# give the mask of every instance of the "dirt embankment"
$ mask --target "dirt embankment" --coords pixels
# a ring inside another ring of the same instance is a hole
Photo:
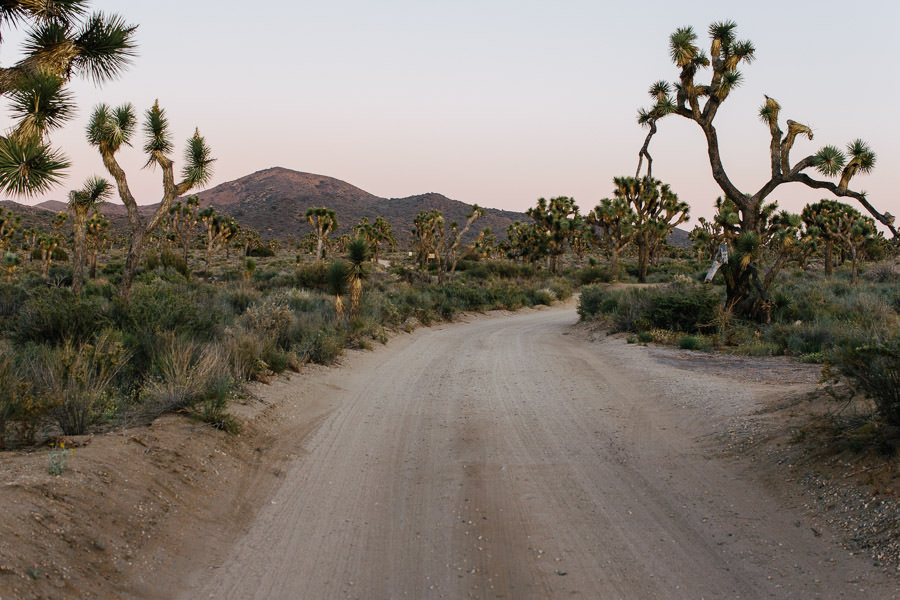
[[[231,437],[175,415],[148,426],[96,437],[69,456],[63,476],[49,476],[46,451],[0,455],[5,479],[0,498],[6,512],[0,521],[0,597],[26,598],[198,598],[505,598],[895,597],[896,582],[864,554],[841,546],[848,538],[797,481],[808,466],[790,463],[789,418],[801,418],[816,378],[813,368],[774,361],[746,361],[630,345],[611,337],[592,342],[570,328],[576,318],[571,306],[496,317],[488,316],[401,336],[373,352],[351,352],[342,368],[311,368],[293,379],[260,389],[260,400],[239,408],[248,424],[243,435]]]

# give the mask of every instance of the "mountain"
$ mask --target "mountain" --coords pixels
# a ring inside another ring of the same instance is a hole
[[[305,218],[305,211],[312,206],[325,206],[335,211],[338,219],[338,234],[349,232],[365,216],[372,222],[381,215],[391,224],[395,235],[401,240],[407,237],[418,212],[434,209],[441,210],[447,222],[454,221],[462,223],[471,211],[471,205],[434,193],[391,199],[381,198],[343,181],[334,178],[276,167],[257,172],[233,181],[225,183],[198,194],[201,206],[215,206],[218,211],[233,216],[241,223],[259,231],[263,238],[299,238],[313,230]],[[503,234],[509,224],[516,220],[527,220],[526,214],[496,209],[486,209],[486,213],[473,228],[479,230],[489,225],[496,234]]]
[[[325,206],[335,211],[338,219],[338,234],[347,233],[365,216],[372,222],[381,215],[391,224],[395,235],[402,244],[409,239],[415,216],[420,212],[435,209],[442,211],[446,221],[463,224],[473,206],[437,193],[429,193],[401,198],[381,198],[348,183],[331,177],[273,167],[222,184],[197,194],[201,207],[214,206],[219,213],[231,215],[241,224],[257,230],[264,239],[299,239],[313,230],[305,218],[305,211],[312,206]],[[507,226],[515,221],[531,221],[524,213],[486,208],[486,214],[474,224],[468,235],[472,237],[488,225],[499,239],[504,239]],[[6,206],[17,207],[28,213],[30,221],[43,217],[48,223],[55,213],[66,210],[66,202],[46,201],[31,208],[11,202],[2,202]],[[113,231],[124,232],[127,226],[126,209],[121,203],[104,203],[100,209],[110,218]],[[670,237],[670,243],[680,246],[690,246],[686,231],[676,229]],[[145,215],[151,215],[158,205],[143,205],[139,211]]]

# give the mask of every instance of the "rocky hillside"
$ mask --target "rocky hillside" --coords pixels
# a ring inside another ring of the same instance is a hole
[[[201,206],[214,206],[218,212],[233,216],[240,224],[258,230],[264,239],[298,239],[313,230],[303,215],[310,206],[326,206],[336,212],[339,224],[338,234],[348,232],[365,216],[372,222],[378,216],[384,217],[392,226],[395,235],[402,243],[408,239],[414,218],[419,212],[435,209],[441,210],[447,222],[455,221],[463,223],[472,206],[434,192],[402,198],[381,198],[343,181],[330,177],[273,167],[222,184],[198,194]],[[476,223],[471,234],[489,226],[499,239],[503,239],[508,225],[517,220],[526,221],[531,220],[523,213],[487,208],[486,215]],[[48,201],[31,208],[10,202],[1,203],[10,207],[19,207],[29,220],[41,221],[41,213],[47,215],[47,221],[57,212],[66,210],[66,203],[57,201]],[[105,203],[101,209],[110,217],[114,230],[123,231],[127,224],[125,207],[118,203]],[[677,229],[669,240],[676,245],[689,245],[686,232]],[[151,214],[157,205],[141,206],[141,213]]]
[[[276,167],[254,173],[234,181],[228,182],[198,194],[202,206],[214,205],[220,212],[232,215],[241,223],[258,230],[264,238],[298,238],[312,231],[304,216],[306,209],[312,206],[326,206],[336,212],[339,224],[338,233],[347,232],[365,216],[372,222],[378,216],[385,217],[400,240],[406,237],[417,213],[437,208],[442,211],[447,221],[462,222],[471,210],[471,205],[434,193],[394,199],[380,198],[338,179]],[[477,224],[478,229],[490,226],[497,235],[504,232],[512,221],[528,219],[525,214],[488,208],[487,213]]]

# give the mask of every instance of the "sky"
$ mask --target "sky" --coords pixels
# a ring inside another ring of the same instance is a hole
[[[274,166],[335,177],[384,198],[433,192],[488,207],[524,211],[540,197],[573,196],[584,213],[613,192],[612,177],[633,174],[646,132],[636,122],[637,108],[651,104],[646,91],[657,79],[676,80],[678,72],[668,57],[668,35],[680,26],[693,26],[708,50],[708,24],[730,18],[738,23],[737,35],[756,44],[756,60],[741,68],[745,82],[727,98],[716,120],[725,169],[738,188],[752,194],[768,179],[768,130],[756,115],[766,93],[781,104],[782,129],[787,118],[812,126],[816,139],[798,141],[792,154],[797,160],[827,144],[841,146],[863,137],[878,155],[874,172],[854,178],[851,188],[865,190],[874,206],[900,216],[900,197],[893,179],[900,164],[900,129],[894,106],[900,94],[895,60],[900,56],[900,5],[890,0],[853,2],[761,0],[740,3],[678,2],[610,2],[579,0],[388,0],[270,1],[92,1],[91,9],[117,13],[137,25],[138,55],[121,77],[98,88],[82,80],[72,85],[79,107],[77,117],[51,138],[74,162],[68,179],[51,193],[27,201],[62,200],[92,174],[106,175],[97,152],[86,143],[84,129],[91,110],[99,101],[115,106],[130,101],[142,113],[158,99],[173,125],[178,169],[186,140],[197,126],[218,159],[210,187]],[[693,219],[712,216],[714,199],[722,194],[712,178],[702,134],[697,124],[673,115],[661,121],[651,147],[654,173],[690,205]],[[142,169],[141,142],[119,156],[139,203],[155,203],[161,199],[161,173]],[[770,198],[794,212],[828,194],[796,184],[781,187]],[[16,32],[3,31],[2,66],[16,59]]]

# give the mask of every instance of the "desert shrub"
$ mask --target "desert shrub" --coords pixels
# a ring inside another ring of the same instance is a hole
[[[13,325],[12,336],[19,341],[58,344],[66,340],[77,343],[88,340],[95,332],[108,324],[109,303],[106,299],[84,295],[77,297],[67,288],[33,288],[20,307],[18,316]]]
[[[198,419],[230,434],[236,434],[240,432],[242,427],[239,421],[227,412],[228,399],[234,384],[229,377],[219,377],[210,384],[200,400],[195,407],[194,413]]]
[[[846,348],[838,348],[828,356],[829,369],[833,377],[836,373],[849,380],[856,388],[874,401],[878,415],[887,423],[896,426],[900,425],[900,338],[895,337],[882,343]]]
[[[651,300],[651,307],[647,316],[653,326],[678,331],[698,331],[711,328],[715,314],[715,310],[721,301],[720,297],[707,286],[684,284],[672,284],[649,293]]]
[[[27,292],[23,286],[7,283],[0,283],[0,320],[18,315],[22,307],[28,298]]]
[[[606,296],[599,286],[592,285],[587,285],[582,288],[576,310],[582,320],[586,320],[602,312],[608,311],[601,311],[601,304]]]
[[[48,269],[47,280],[52,286],[61,287],[67,287],[72,285],[73,277],[72,267],[62,264],[54,264]]]
[[[239,315],[243,313],[252,305],[260,299],[262,293],[247,285],[238,285],[234,286],[228,286],[223,293],[224,298],[229,308],[234,314]]]
[[[248,256],[261,258],[272,257],[276,254],[274,250],[267,244],[263,244],[258,246],[252,247],[247,254]]]
[[[702,341],[700,338],[693,336],[681,336],[678,341],[678,345],[681,349],[692,350],[696,350],[702,347]]]
[[[265,351],[265,343],[257,335],[240,327],[226,329],[223,342],[227,358],[230,363],[230,371],[238,381],[249,381],[258,373],[267,368],[262,358]]]
[[[489,301],[479,309],[485,309],[498,308],[510,310],[515,310],[525,306],[530,305],[527,292],[520,286],[508,281],[504,281],[491,286],[488,290]]]
[[[326,285],[326,281],[327,265],[323,262],[316,262],[298,266],[294,274],[296,285],[310,289],[324,289]]]
[[[0,448],[6,448],[8,426],[24,416],[24,410],[26,406],[25,400],[30,396],[31,383],[22,375],[22,371],[9,344],[0,340]]]
[[[40,347],[32,367],[37,393],[43,396],[53,418],[65,435],[79,435],[85,433],[88,427],[100,420],[112,402],[111,385],[116,374],[127,361],[129,357],[116,335],[108,330],[100,333],[92,343],[77,344],[69,340],[57,348]]]
[[[557,300],[565,300],[571,297],[573,293],[572,286],[566,279],[560,278],[554,278],[551,282],[549,288]]]
[[[136,284],[132,289],[129,301],[116,303],[115,319],[123,330],[130,332],[148,331],[161,332],[173,332],[177,335],[183,335],[204,340],[212,339],[220,325],[228,320],[216,298],[217,292],[213,287],[201,285],[175,284],[162,281],[156,281],[151,284]]]
[[[646,330],[638,332],[637,339],[639,343],[646,344],[652,342],[654,339],[653,333],[649,331]]]
[[[314,293],[306,289],[288,288],[274,292],[268,296],[268,301],[285,304],[292,310],[296,312],[327,312],[332,311],[333,300],[319,293]]]
[[[600,282],[601,283],[609,283],[612,279],[611,274],[607,268],[593,265],[578,270],[574,273],[576,280],[582,285],[588,285]]]
[[[347,333],[343,328],[327,323],[322,323],[315,328],[311,322],[309,327],[304,329],[294,345],[295,350],[302,361],[307,361],[319,364],[330,365],[339,357],[347,343]]]
[[[892,261],[883,261],[868,266],[863,273],[862,277],[871,282],[878,283],[890,283],[900,281],[900,268],[896,262]]]
[[[181,275],[186,279],[190,278],[190,268],[182,255],[174,252],[169,248],[165,248],[160,255],[160,263],[164,268],[173,270]]]
[[[199,400],[211,383],[229,371],[227,351],[220,345],[215,343],[202,346],[193,340],[168,333],[162,336],[162,350],[155,355],[151,370],[141,392],[141,405],[139,412],[144,418],[155,418],[163,414],[191,406]]]
[[[241,317],[239,321],[245,328],[267,342],[272,346],[285,347],[288,340],[288,336],[294,316],[290,308],[284,302],[267,299],[266,301],[248,308]]]
[[[550,289],[542,288],[543,289],[534,290],[531,296],[531,300],[534,305],[543,305],[550,306],[557,299],[555,294]]]

